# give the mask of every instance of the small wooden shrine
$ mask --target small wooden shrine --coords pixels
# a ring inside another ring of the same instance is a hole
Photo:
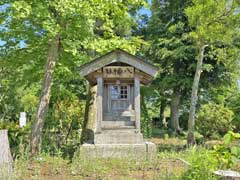
[[[136,147],[133,145],[141,145],[144,150],[146,144],[140,131],[140,84],[147,85],[152,81],[153,77],[157,74],[158,68],[155,66],[147,62],[120,49],[116,49],[80,67],[80,75],[84,77],[88,80],[90,87],[89,93],[91,98],[88,100],[86,112],[87,115],[84,130],[84,138],[86,143],[82,146],[90,148],[98,148],[98,145],[106,145],[111,148],[120,146],[131,147]]]

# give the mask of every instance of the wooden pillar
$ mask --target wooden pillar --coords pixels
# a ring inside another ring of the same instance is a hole
[[[103,116],[103,79],[102,75],[98,75],[97,78],[97,89],[96,106],[96,126],[95,131],[96,133],[100,133],[101,131],[101,124]]]
[[[135,121],[136,129],[139,133],[140,131],[140,116],[141,118],[140,112],[141,114],[140,107],[140,81],[138,76],[136,75],[135,74],[134,81],[134,96],[135,112]]]

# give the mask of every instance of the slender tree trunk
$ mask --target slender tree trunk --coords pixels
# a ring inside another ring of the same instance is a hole
[[[179,117],[179,113],[180,101],[181,95],[179,91],[174,91],[172,97],[171,101],[171,105],[170,109],[171,107],[170,122],[170,127],[175,133],[179,133],[180,132]]]
[[[8,137],[8,131],[6,130],[0,130],[0,179],[10,179],[12,172],[13,161],[12,156],[10,150],[9,142]]]
[[[160,119],[161,125],[164,124],[164,115],[165,109],[167,105],[166,100],[164,99],[161,100],[160,111],[159,117]]]
[[[38,153],[40,149],[40,141],[42,134],[46,114],[48,110],[48,108],[50,97],[51,87],[53,76],[55,65],[58,58],[59,50],[59,44],[60,42],[59,35],[56,35],[52,40],[49,45],[48,53],[47,56],[47,60],[45,68],[45,73],[42,86],[41,95],[37,111],[36,118],[33,124],[32,129],[30,145],[31,145],[31,154],[34,155]]]
[[[191,100],[189,116],[188,123],[188,134],[187,141],[188,145],[192,145],[195,144],[194,130],[195,122],[195,115],[197,102],[198,96],[198,90],[200,78],[201,75],[203,62],[205,49],[208,45],[202,45],[201,47],[200,45],[199,57],[197,63],[197,65],[194,80],[192,88]]]

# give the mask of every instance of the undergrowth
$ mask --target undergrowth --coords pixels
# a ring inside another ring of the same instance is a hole
[[[240,147],[237,142],[240,138],[240,134],[229,132],[224,138],[223,144],[215,145],[214,149],[209,149],[202,146],[196,146],[179,151],[168,151],[158,152],[157,157],[148,161],[140,158],[138,159],[132,157],[124,158],[92,158],[86,155],[80,153],[80,151],[76,152],[72,159],[64,159],[62,154],[60,153],[53,156],[49,153],[43,153],[33,159],[29,159],[28,150],[22,150],[14,162],[14,171],[13,180],[52,180],[64,178],[64,180],[84,179],[89,180],[112,180],[116,179],[123,180],[138,180],[142,179],[151,180],[200,180],[204,179],[215,180],[218,178],[214,175],[214,171],[221,169],[228,169],[239,170],[240,165],[237,160],[240,155]]]

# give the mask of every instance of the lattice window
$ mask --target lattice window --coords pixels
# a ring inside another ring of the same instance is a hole
[[[128,97],[128,87],[126,86],[120,86],[120,99],[127,99]]]
[[[128,86],[124,85],[117,86],[116,84],[116,86],[112,86],[111,89],[111,98],[114,100],[121,99],[125,100],[123,99],[128,99]]]
[[[130,104],[129,100],[130,92],[130,87],[127,85],[113,85],[111,86],[110,87],[110,95],[111,99],[109,103],[110,103],[110,109],[115,110],[123,110],[128,109]]]
[[[111,97],[114,101],[115,100],[119,99],[119,90],[118,86],[112,86],[111,89]]]

